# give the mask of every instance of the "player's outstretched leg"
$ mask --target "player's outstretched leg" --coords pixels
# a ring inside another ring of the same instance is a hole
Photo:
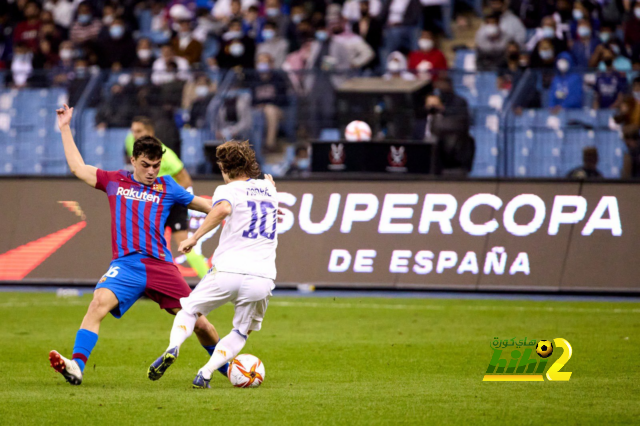
[[[213,372],[226,364],[240,353],[246,342],[247,336],[234,329],[231,333],[226,336],[218,342],[216,349],[208,363],[202,368],[201,368],[193,382],[193,388],[207,388]]]
[[[182,310],[176,314],[170,336],[170,344],[166,351],[155,361],[151,365],[148,370],[148,378],[154,381],[160,379],[166,371],[175,361],[179,354],[179,349],[182,344],[193,332],[197,319],[197,315],[189,314]]]
[[[77,333],[73,350],[73,359],[69,360],[61,355],[55,350],[50,352],[49,359],[52,368],[63,375],[63,376],[71,385],[78,385],[82,383],[84,369],[89,357],[97,342],[100,323],[111,310],[118,306],[118,300],[114,293],[110,290],[105,288],[99,288],[94,293],[93,299],[84,318],[80,328]]]

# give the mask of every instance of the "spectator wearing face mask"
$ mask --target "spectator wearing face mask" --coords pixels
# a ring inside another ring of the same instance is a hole
[[[216,84],[210,80],[206,74],[200,74],[192,81],[187,83],[184,87],[182,99],[182,109],[189,112],[189,125],[194,128],[203,128],[206,124],[206,114],[207,108],[216,91]]]
[[[182,80],[187,80],[189,76],[189,64],[187,60],[175,55],[173,49],[170,45],[164,45],[161,50],[161,56],[155,60],[152,67],[153,71],[152,76],[152,82],[157,85],[161,84],[171,77],[175,77],[168,72],[168,66],[170,62],[176,64],[178,72],[177,77]]]
[[[583,104],[583,84],[581,75],[573,71],[574,64],[572,56],[567,52],[563,52],[558,57],[556,62],[557,72],[551,83],[549,94],[549,105],[555,114],[561,109],[571,109],[582,108]]]
[[[329,22],[329,30],[332,34],[332,38],[334,42],[342,44],[349,54],[349,65],[351,69],[361,69],[370,65],[376,56],[373,50],[360,35],[355,34],[350,31],[346,31],[347,25],[347,21],[339,15]]]
[[[407,60],[401,52],[396,51],[389,54],[387,59],[386,72],[382,77],[386,80],[401,79],[411,81],[416,80],[416,76],[412,73],[407,70]]]
[[[280,70],[286,59],[286,57],[289,51],[289,41],[278,35],[276,23],[272,21],[267,21],[265,24],[261,34],[263,42],[258,44],[256,48],[256,60],[262,54],[268,54],[273,60],[273,67]]]
[[[578,38],[573,43],[571,49],[571,53],[574,58],[577,67],[582,68],[589,68],[590,59],[600,43],[600,40],[594,36],[589,20],[581,20],[578,24],[577,30],[576,30]]]
[[[256,6],[260,4],[257,0],[217,0],[211,10],[211,13],[215,20],[219,21],[228,22],[233,19],[242,19],[241,12],[247,10],[251,6]]]
[[[590,61],[590,65],[597,68],[602,71],[606,68],[604,61],[605,57],[613,56],[613,68],[618,71],[627,72],[631,72],[633,67],[631,60],[625,56],[621,54],[620,46],[614,42],[600,44],[596,49]]]
[[[282,6],[280,0],[266,0],[264,8],[264,15],[266,19],[271,21],[276,24],[276,28],[278,35],[282,37],[286,36],[287,30],[289,27],[290,22],[290,18],[285,12],[285,10]]]
[[[563,37],[562,32],[558,31],[556,22],[553,17],[548,16],[542,19],[541,27],[537,29],[534,35],[528,42],[526,46],[527,50],[532,51],[532,62],[537,62],[538,58],[536,57],[539,43],[543,40],[547,40],[551,42],[556,53],[557,54],[568,50],[567,42]]]
[[[576,38],[580,36],[577,32],[578,28],[582,21],[587,21],[594,35],[599,33],[601,27],[601,23],[597,13],[594,12],[592,4],[577,1],[573,4],[572,15],[573,21],[572,19],[570,26],[572,37]]]
[[[25,6],[24,11],[25,20],[18,23],[15,27],[13,34],[14,45],[19,43],[32,52],[36,51],[38,47],[38,36],[41,25],[40,16],[40,9],[39,4],[33,1],[29,1]]]
[[[417,71],[420,73],[426,72],[433,73],[437,76],[438,71],[447,70],[447,62],[445,57],[441,50],[438,47],[437,40],[431,31],[422,31],[421,37],[418,41],[419,50],[410,53],[408,59],[408,68],[412,71]]]
[[[599,109],[618,108],[622,101],[624,95],[627,90],[627,79],[624,73],[616,71],[613,66],[614,53],[607,49],[603,55],[603,64],[605,67],[605,71],[598,74],[594,88],[596,96],[593,105],[593,109]]]
[[[96,41],[101,31],[103,25],[101,21],[94,17],[92,9],[88,2],[83,2],[78,6],[77,17],[70,30],[70,40],[77,45],[83,44],[89,42]]]
[[[249,37],[243,35],[241,21],[235,20],[230,23],[227,31],[222,36],[222,45],[217,57],[218,65],[223,69],[230,69],[236,67],[241,67],[245,69],[251,69],[254,67],[255,49],[255,42]]]
[[[170,43],[176,56],[186,59],[191,65],[201,62],[203,47],[202,43],[194,38],[192,32],[191,20],[182,20],[177,22],[178,30]]]
[[[254,107],[262,112],[266,125],[266,131],[265,146],[268,152],[274,152],[276,149],[276,139],[280,124],[284,118],[284,110],[289,104],[287,82],[281,71],[274,69],[273,59],[267,54],[262,54],[258,56],[256,66],[257,76],[251,83],[252,98]]]
[[[265,18],[260,16],[259,15],[259,10],[257,6],[250,6],[247,10],[243,15],[242,22],[242,30],[244,34],[254,39],[258,43],[262,42],[261,33],[263,27],[265,22]]]
[[[33,53],[25,43],[17,43],[14,49],[14,53],[10,68],[11,72],[11,81],[14,86],[19,88],[27,86],[28,81],[33,72],[33,67],[32,63],[33,57]]]
[[[531,54],[529,66],[534,69],[551,69],[555,68],[556,57],[556,53],[552,41],[547,39],[541,41],[538,45],[536,51]]]
[[[142,38],[138,40],[136,51],[136,58],[134,62],[133,67],[137,69],[151,69],[155,59],[153,53],[151,41],[147,38]]]
[[[309,175],[311,171],[311,159],[309,153],[309,147],[306,145],[297,145],[295,152],[295,157],[291,165],[285,174],[285,176],[292,177],[305,177]]]
[[[108,28],[108,35],[105,40],[101,41],[99,46],[100,50],[99,61],[100,68],[121,69],[131,68],[136,58],[135,43],[126,29],[124,21],[119,18],[115,18]]]
[[[511,41],[505,34],[501,32],[499,25],[499,16],[494,14],[486,17],[484,23],[479,29],[476,34],[475,40],[477,53],[476,58],[476,65],[479,70],[490,70],[497,69],[504,57],[508,43]]]

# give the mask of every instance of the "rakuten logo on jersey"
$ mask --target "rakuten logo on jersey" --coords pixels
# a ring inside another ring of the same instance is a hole
[[[158,204],[160,201],[160,196],[151,194],[143,192],[129,188],[118,187],[116,195],[122,195],[127,199],[146,202],[149,201]]]
[[[591,236],[595,230],[607,230],[614,236],[622,236],[622,229],[617,198],[613,196],[602,196],[590,216],[586,219],[587,201],[583,196],[567,195],[556,195],[551,206],[547,206],[541,198],[534,194],[521,194],[510,200],[503,200],[497,195],[485,193],[476,194],[463,201],[450,194],[426,194],[423,199],[417,194],[388,193],[381,201],[377,195],[369,193],[347,194],[342,206],[342,194],[334,193],[330,195],[328,205],[314,206],[314,194],[306,193],[301,196],[298,218],[300,229],[309,234],[321,234],[330,230],[339,220],[340,232],[349,234],[355,222],[370,222],[380,214],[377,224],[378,234],[410,234],[416,231],[414,224],[407,222],[417,214],[421,215],[416,232],[426,235],[436,227],[442,234],[453,234],[452,222],[457,221],[464,232],[473,236],[483,236],[494,232],[502,225],[507,232],[515,236],[525,236],[538,232],[541,228],[550,235],[557,235],[562,225],[582,225],[581,236]],[[282,223],[278,225],[278,232],[283,233],[291,229],[295,221],[294,213],[283,206],[294,207],[299,200],[291,193],[278,193],[279,201],[284,215]],[[484,223],[474,223],[471,218],[472,212],[480,206],[487,206],[499,213],[492,219]],[[533,218],[527,223],[515,223],[515,212],[526,206],[533,209]],[[311,222],[311,208],[326,212],[320,222]],[[548,227],[542,227],[549,215]]]

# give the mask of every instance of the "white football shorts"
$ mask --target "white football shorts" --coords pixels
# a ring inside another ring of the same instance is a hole
[[[204,277],[188,297],[179,299],[182,307],[186,313],[207,315],[213,310],[229,302],[233,303],[235,307],[233,322],[234,329],[245,335],[250,331],[259,331],[266,311],[268,303],[275,285],[273,280],[256,276],[223,272],[218,272],[214,270]]]

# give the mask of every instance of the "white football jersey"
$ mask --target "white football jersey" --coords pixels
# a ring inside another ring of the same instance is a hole
[[[217,186],[213,196],[213,205],[224,199],[231,204],[231,213],[227,217],[220,237],[219,244],[213,256],[213,264],[218,271],[251,275],[276,280],[276,250],[278,241],[276,228],[278,203],[276,190],[272,184],[265,180],[250,179],[246,181],[235,181],[225,185]]]

